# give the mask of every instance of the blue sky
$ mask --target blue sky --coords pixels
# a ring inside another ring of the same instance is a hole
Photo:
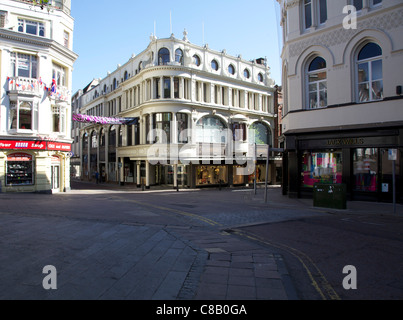
[[[250,60],[261,57],[267,57],[271,71],[271,75],[277,84],[281,84],[281,61],[280,57],[281,37],[281,28],[279,24],[279,7],[276,0],[213,0],[191,1],[187,0],[163,1],[159,0],[149,1],[127,0],[112,1],[108,0],[72,0],[72,10],[71,14],[75,21],[74,38],[74,50],[79,56],[74,65],[73,78],[73,93],[83,88],[94,78],[104,78],[108,71],[114,71],[118,64],[123,64],[128,61],[133,54],[140,54],[148,45],[155,26],[157,38],[169,38],[172,31],[177,39],[182,39],[184,28],[188,33],[188,38],[191,43],[201,46],[207,43],[211,49],[219,51],[225,49],[229,55],[236,56],[241,54],[243,59]]]

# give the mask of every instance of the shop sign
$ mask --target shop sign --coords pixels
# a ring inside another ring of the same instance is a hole
[[[388,152],[388,160],[392,161],[396,161],[397,159],[397,149],[389,149]]]
[[[71,152],[71,144],[65,143],[52,142],[40,141],[24,141],[4,140],[0,140],[0,149],[28,150],[43,150],[56,151]]]
[[[52,142],[48,142],[47,146],[47,150],[56,151],[61,151],[70,152],[71,150],[71,144],[63,143]]]
[[[16,153],[12,154],[7,157],[7,161],[32,161],[32,156],[28,154],[20,153]]]
[[[10,141],[6,140],[2,140],[1,142],[0,140],[0,149],[11,149],[32,150],[46,150],[46,142],[28,141],[14,141],[10,140]]]
[[[364,138],[342,138],[340,139],[330,139],[327,141],[327,145],[332,146],[336,146],[353,145],[363,145],[365,141],[364,142]]]

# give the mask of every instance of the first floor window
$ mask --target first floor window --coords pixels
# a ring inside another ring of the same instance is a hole
[[[23,153],[15,153],[11,154],[7,157],[6,172],[6,185],[9,186],[34,185],[34,163],[33,158],[31,155]]]
[[[10,102],[10,108],[9,115],[10,127],[8,127],[12,130],[38,130],[38,108],[37,103],[30,101],[19,101],[17,102]]]
[[[58,106],[54,106],[52,107],[53,123],[53,132],[61,133],[65,133],[66,130],[65,125],[66,121],[65,108]]]
[[[187,133],[188,125],[188,115],[185,113],[177,113],[176,115],[177,119],[178,133],[178,143],[187,143],[188,141],[188,131]]]
[[[383,99],[383,85],[382,50],[377,44],[373,43],[368,43],[362,48],[358,54],[357,59],[357,67],[358,89],[358,102],[365,102],[379,100]]]
[[[317,57],[313,59],[308,68],[308,80],[308,109],[312,109],[319,108],[327,106],[327,81],[326,62],[322,57]]]
[[[52,79],[54,79],[56,83],[56,85],[61,86],[66,86],[66,80],[65,82],[66,75],[65,77],[66,73],[65,68],[58,65],[54,64],[52,70]]]

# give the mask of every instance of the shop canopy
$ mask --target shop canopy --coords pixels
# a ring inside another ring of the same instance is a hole
[[[121,118],[107,117],[93,116],[73,113],[72,120],[77,122],[88,123],[93,123],[107,125],[134,125],[138,124],[139,118],[137,117],[127,117]]]

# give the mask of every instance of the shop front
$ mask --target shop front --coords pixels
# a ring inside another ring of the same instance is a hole
[[[313,188],[316,183],[335,184],[346,184],[347,190],[347,199],[352,200],[391,202],[393,197],[393,172],[395,172],[395,186],[396,198],[398,202],[403,202],[402,169],[402,129],[389,130],[355,131],[334,134],[330,133],[322,134],[308,134],[286,137],[289,146],[296,146],[294,150],[288,147],[284,166],[288,168],[284,182],[289,196],[306,197],[311,197],[313,193]],[[391,160],[390,153],[394,149],[395,160]]]
[[[39,141],[32,141],[0,140],[0,180],[2,192],[29,192],[52,193],[70,190],[70,161],[69,154],[71,150],[71,144],[59,142]]]

